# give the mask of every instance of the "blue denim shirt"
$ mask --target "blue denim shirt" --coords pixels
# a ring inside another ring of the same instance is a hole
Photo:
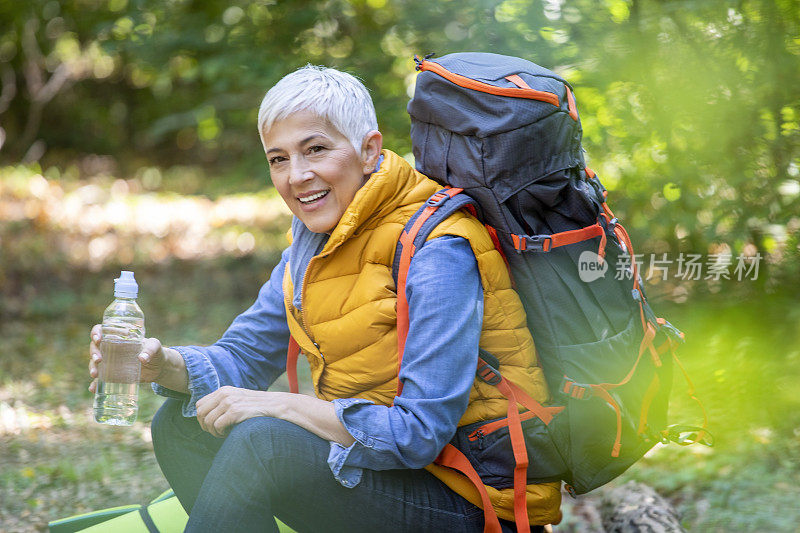
[[[355,487],[360,481],[363,468],[381,470],[403,468],[421,468],[432,462],[442,448],[454,435],[458,422],[466,409],[475,375],[483,313],[483,294],[476,260],[468,242],[461,237],[444,236],[430,241],[417,251],[408,274],[406,291],[409,303],[409,331],[400,376],[404,389],[392,406],[375,405],[367,400],[354,398],[333,400],[337,417],[357,442],[346,448],[332,441],[328,462],[334,476],[344,487]],[[188,372],[190,397],[154,384],[152,389],[158,394],[183,399],[183,415],[196,416],[195,404],[198,399],[225,385],[265,391],[285,369],[289,332],[286,320],[282,282],[291,247],[286,250],[252,306],[236,318],[221,338],[211,346],[184,346],[174,347],[184,358]]]

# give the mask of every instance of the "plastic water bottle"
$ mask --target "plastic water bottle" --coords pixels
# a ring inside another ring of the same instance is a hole
[[[117,426],[131,426],[136,419],[138,410],[138,389],[141,367],[138,356],[141,352],[145,333],[143,312],[136,301],[138,294],[138,286],[131,271],[122,271],[120,277],[115,280],[114,300],[103,313],[102,334],[99,347],[102,357],[98,370],[98,379],[94,403],[94,417],[97,422]]]

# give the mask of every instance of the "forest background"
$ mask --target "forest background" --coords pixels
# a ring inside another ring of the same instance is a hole
[[[623,477],[650,483],[677,506],[687,527],[704,531],[794,531],[800,519],[800,347],[800,2],[793,0],[478,0],[469,2],[420,0],[63,0],[0,1],[0,465],[0,530],[41,531],[49,520],[93,509],[147,501],[167,487],[153,459],[148,422],[162,400],[142,388],[140,421],[130,430],[91,423],[87,368],[87,332],[100,318],[120,269],[135,269],[149,334],[169,344],[214,342],[237,313],[249,306],[284,247],[288,215],[272,186],[256,130],[257,107],[264,92],[283,75],[306,63],[334,66],[360,76],[372,93],[386,146],[410,158],[409,120],[405,110],[415,77],[413,54],[488,51],[523,57],[554,70],[572,83],[581,114],[587,159],[609,190],[609,202],[643,255],[643,271],[654,307],[688,334],[680,353],[710,416],[716,447],[658,447]],[[565,497],[563,531],[597,529],[599,491],[575,501]],[[703,417],[676,379],[672,419],[698,421]],[[692,255],[701,273],[687,269]]]

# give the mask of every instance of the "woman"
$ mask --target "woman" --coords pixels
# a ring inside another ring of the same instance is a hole
[[[141,356],[143,381],[152,382],[155,392],[168,397],[151,424],[155,453],[164,474],[190,516],[188,530],[277,530],[273,515],[299,531],[481,531],[485,519],[476,490],[462,474],[432,463],[460,426],[506,416],[507,402],[494,387],[475,379],[479,345],[499,358],[502,372],[542,402],[548,397],[522,308],[500,257],[480,222],[460,211],[441,223],[413,259],[407,279],[410,324],[403,360],[398,376],[395,285],[391,274],[395,247],[403,226],[424,201],[440,188],[391,151],[383,150],[372,101],[365,87],[354,77],[336,70],[308,66],[286,76],[265,95],[259,113],[259,130],[275,187],[292,212],[291,242],[252,306],[236,318],[220,340],[211,346],[163,347],[158,339],[146,339]],[[308,358],[316,397],[266,390],[285,369],[290,332]],[[560,519],[558,482],[528,486],[528,511],[531,524],[554,523]],[[488,489],[505,529],[514,518],[512,489]],[[100,327],[92,328],[90,374],[98,375]],[[398,397],[398,378],[404,388]]]

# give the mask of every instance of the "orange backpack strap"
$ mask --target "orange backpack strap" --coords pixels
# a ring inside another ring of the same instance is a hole
[[[296,393],[299,391],[297,374],[297,364],[300,351],[300,346],[295,337],[299,338],[302,343],[308,347],[314,344],[301,325],[295,318],[287,305],[286,311],[287,324],[290,331],[287,350],[286,371],[291,393]],[[287,262],[287,267],[284,272],[283,287],[284,294],[291,294],[291,283],[290,270]]]
[[[528,458],[518,405],[521,404],[547,424],[551,421],[553,416],[563,408],[546,408],[518,387],[500,375],[496,368],[479,356],[477,373],[480,378],[496,386],[508,400],[507,420],[515,463],[513,476],[514,498],[514,514],[518,533],[530,533],[530,526],[527,507],[527,480]],[[438,213],[440,206],[460,193],[463,189],[449,188],[435,193],[409,222],[399,238],[396,256],[398,363],[398,397],[402,392],[402,383],[399,376],[409,326],[408,305],[406,294],[406,283],[411,260],[416,250],[423,244],[433,227],[454,211],[467,205],[468,197],[452,202]],[[472,481],[481,496],[485,517],[485,532],[500,532],[500,525],[483,482],[464,454],[448,443],[436,459],[436,463],[459,471]],[[597,223],[598,232],[591,228],[592,237],[605,234],[603,228]]]
[[[527,511],[527,471],[529,463],[525,441],[521,423],[523,418],[519,413],[518,404],[528,408],[525,419],[535,416],[541,419],[546,425],[552,421],[553,416],[563,410],[564,406],[552,407],[545,407],[518,386],[501,375],[497,369],[483,358],[479,356],[478,371],[478,377],[489,384],[495,385],[500,393],[508,399],[507,422],[515,463],[515,467],[513,475],[514,499],[514,513],[518,533],[531,531]]]
[[[432,195],[411,220],[411,227],[403,230],[398,241],[399,261],[396,270],[397,306],[398,374],[397,396],[401,395],[403,386],[399,377],[409,325],[408,304],[406,290],[407,276],[411,261],[417,247],[421,246],[427,236],[433,228],[428,227],[426,232],[421,233],[423,226],[440,208],[443,204],[464,190],[459,188],[446,188]],[[467,198],[463,201],[454,203],[441,213],[448,215],[455,210],[462,207],[472,200]],[[419,242],[419,237],[423,237],[422,242]]]
[[[299,393],[297,370],[297,365],[300,348],[294,337],[290,335],[289,339],[289,343],[287,351],[287,363],[286,368],[287,376],[291,393]]]
[[[530,528],[527,510],[527,478],[528,460],[527,451],[515,394],[508,380],[503,377],[497,387],[500,392],[508,398],[508,407],[507,416],[509,423],[509,436],[511,441],[515,464],[513,475],[514,501],[514,510],[517,533],[530,533]]]
[[[598,256],[602,259],[605,255],[605,246],[607,241],[606,232],[606,227],[599,221],[594,224],[583,228],[547,235],[528,235],[510,234],[511,242],[518,253],[534,251],[535,252],[548,252],[555,248],[577,243],[592,239],[596,237],[600,237],[600,242],[598,250]],[[606,220],[605,223],[612,230],[617,221],[610,221]]]
[[[498,518],[485,487],[480,477],[465,455],[451,444],[446,444],[434,462],[437,464],[451,468],[460,472],[466,476],[475,486],[481,498],[485,519],[485,524],[484,533],[500,533],[501,529]]]

